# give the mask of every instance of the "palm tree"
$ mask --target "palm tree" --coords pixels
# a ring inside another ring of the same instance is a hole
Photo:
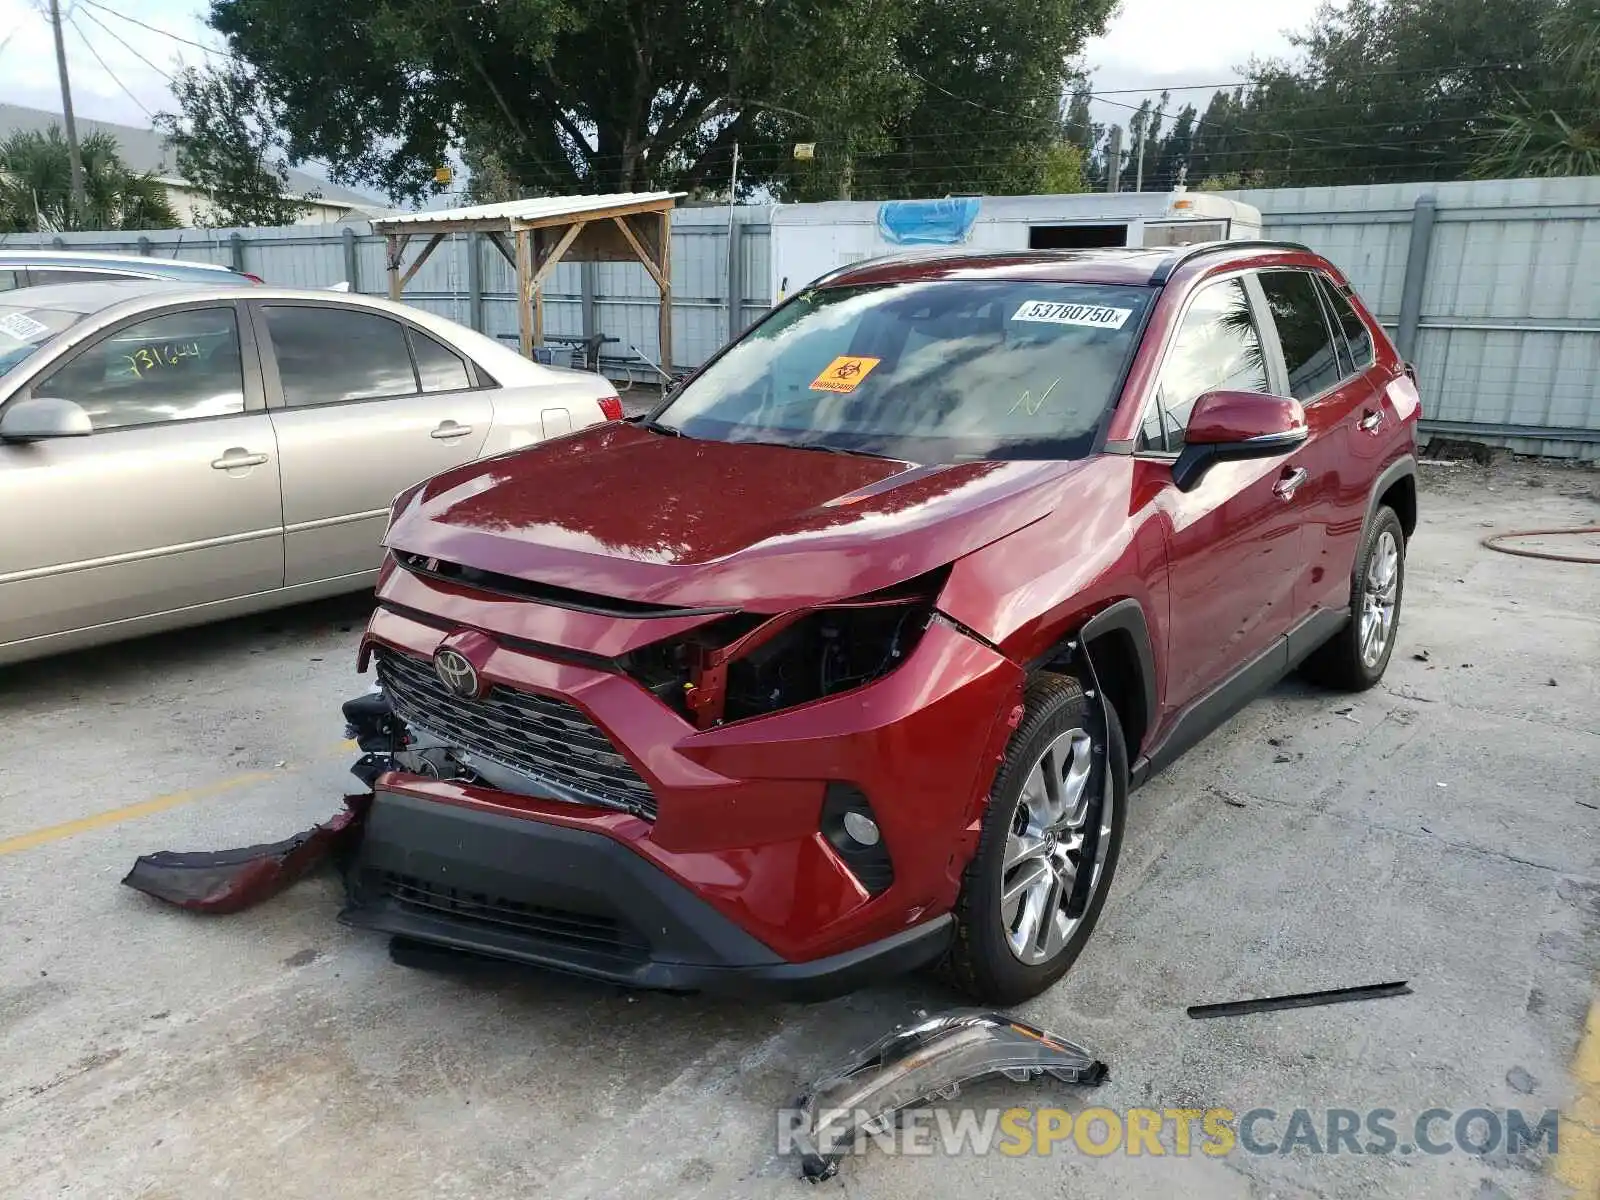
[[[85,204],[82,212],[72,211],[69,147],[59,128],[52,126],[47,132],[19,131],[0,143],[0,232],[61,232],[79,230],[173,229],[180,223],[169,202],[165,186],[150,175],[131,172],[121,158],[115,138],[103,133],[92,134],[80,143],[85,181]]]
[[[1535,98],[1513,91],[1513,109],[1501,115],[1499,127],[1489,135],[1475,165],[1475,173],[1482,177],[1577,176],[1600,174],[1600,3],[1595,0],[1565,0],[1546,18],[1542,41],[1554,51],[1552,78],[1560,88]]]

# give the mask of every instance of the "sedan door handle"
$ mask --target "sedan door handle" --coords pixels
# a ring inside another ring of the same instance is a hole
[[[269,461],[268,455],[261,453],[253,453],[242,447],[234,447],[227,450],[223,456],[210,462],[211,468],[219,470],[228,470],[263,465]]]
[[[1357,425],[1363,431],[1371,432],[1376,431],[1383,423],[1384,415],[1380,410],[1366,410]]]
[[[1295,493],[1308,477],[1307,469],[1298,467],[1285,471],[1272,490],[1275,495],[1286,501],[1292,500]]]
[[[462,425],[448,419],[443,421],[431,431],[430,437],[441,440],[457,438],[469,435],[474,431],[471,425]]]

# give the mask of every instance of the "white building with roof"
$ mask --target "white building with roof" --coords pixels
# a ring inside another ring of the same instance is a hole
[[[76,124],[80,139],[99,132],[116,139],[122,161],[134,172],[153,175],[166,188],[171,206],[183,225],[199,226],[212,205],[206,191],[177,174],[176,150],[158,130],[77,117]],[[365,220],[392,210],[382,201],[341,187],[292,168],[288,173],[288,189],[291,196],[315,192],[318,198],[307,202],[295,225],[322,225]],[[64,129],[61,113],[0,103],[0,141],[16,132],[46,132],[53,126]]]

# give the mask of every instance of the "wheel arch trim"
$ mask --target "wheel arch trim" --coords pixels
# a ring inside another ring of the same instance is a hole
[[[1077,631],[1058,642],[1050,651],[1030,665],[1030,670],[1060,662],[1073,661],[1079,648],[1098,675],[1106,671],[1106,664],[1093,661],[1092,644],[1109,634],[1126,634],[1138,666],[1138,676],[1133,682],[1141,692],[1143,726],[1146,738],[1155,731],[1158,723],[1159,703],[1154,653],[1147,620],[1143,607],[1137,599],[1129,597],[1113,602],[1084,621]]]

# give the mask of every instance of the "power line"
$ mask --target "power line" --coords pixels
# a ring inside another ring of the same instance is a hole
[[[90,12],[84,12],[84,16],[98,27],[151,70],[171,85],[173,81],[170,75],[146,58],[123,38],[110,29]],[[89,3],[89,0],[80,0],[80,3]]]
[[[81,3],[149,31],[212,54],[216,54],[231,57],[228,52],[204,45],[198,42],[156,27],[92,0],[77,0]]]
[[[67,20],[91,54],[107,75],[130,100],[148,117],[154,117],[150,111],[119,78],[112,70],[76,21],[69,13]]]

